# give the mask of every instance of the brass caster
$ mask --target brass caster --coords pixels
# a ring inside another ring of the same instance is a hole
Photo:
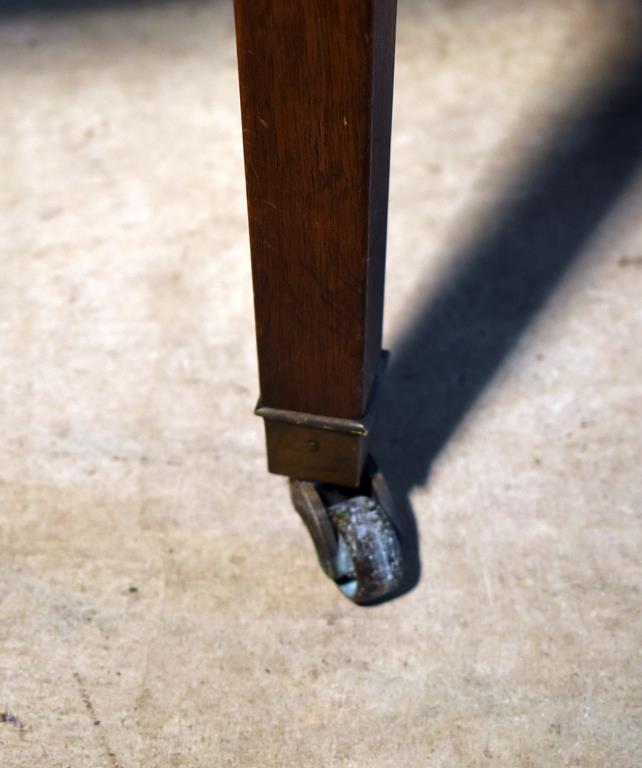
[[[313,540],[322,569],[332,579],[347,598],[358,604],[368,603],[390,594],[398,587],[402,576],[402,560],[399,539],[391,521],[392,500],[384,478],[373,460],[369,457],[361,486],[355,490],[298,480],[290,479],[290,488],[293,504],[303,520]]]

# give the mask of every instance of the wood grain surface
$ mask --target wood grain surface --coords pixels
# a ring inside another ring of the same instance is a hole
[[[342,418],[358,418],[365,410],[381,347],[396,0],[235,0],[236,25],[261,395],[264,406]]]

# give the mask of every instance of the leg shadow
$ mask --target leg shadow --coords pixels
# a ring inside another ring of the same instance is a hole
[[[417,320],[395,346],[384,387],[378,429],[378,459],[384,470],[397,505],[397,521],[404,548],[405,580],[393,598],[411,590],[421,577],[417,529],[409,498],[412,488],[426,484],[432,463],[565,274],[581,256],[592,235],[620,199],[639,170],[642,153],[642,55],[597,94],[570,110],[546,149],[510,190],[511,197],[478,239],[455,257],[456,269],[420,311]]]

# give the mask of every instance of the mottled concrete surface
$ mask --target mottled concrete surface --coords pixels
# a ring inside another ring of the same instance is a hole
[[[257,391],[232,16],[229,2],[181,2],[68,10],[52,1],[47,12],[0,13],[0,365],[0,572],[0,762],[4,768],[149,768],[174,766],[417,767],[631,768],[641,763],[641,628],[642,197],[639,2],[526,0],[400,0],[386,330],[396,360],[391,369],[378,452],[404,509],[414,508],[420,537],[421,579],[403,598],[372,609],[355,608],[320,574],[304,529],[290,507],[284,480],[266,475],[261,425],[251,414]]]

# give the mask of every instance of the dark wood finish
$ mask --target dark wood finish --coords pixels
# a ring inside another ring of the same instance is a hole
[[[346,419],[359,419],[365,411],[379,360],[381,341],[396,8],[396,0],[235,0],[239,70],[261,395],[264,407]]]

